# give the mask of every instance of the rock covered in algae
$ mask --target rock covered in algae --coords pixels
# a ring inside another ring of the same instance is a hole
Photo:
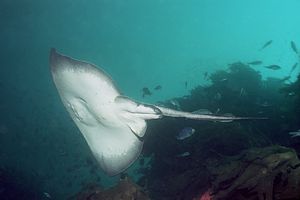
[[[73,198],[71,199],[84,200],[150,200],[150,199],[142,189],[142,188],[137,185],[130,180],[130,179],[126,177],[122,180],[114,187],[104,190],[103,190],[99,187],[95,186],[91,186],[85,189],[78,194]]]
[[[279,146],[270,146],[272,147],[260,148],[253,148],[242,153],[238,156],[225,159],[223,161],[219,161],[210,164],[208,168],[213,178],[212,181],[212,195],[214,196],[214,200],[225,199],[229,199],[233,200],[237,199],[241,200],[246,199],[260,200],[287,199],[300,199],[300,162],[294,150]]]

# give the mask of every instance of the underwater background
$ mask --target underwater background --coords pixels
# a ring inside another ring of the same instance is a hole
[[[208,151],[227,156],[238,155],[241,151],[254,147],[264,147],[272,145],[281,145],[293,148],[299,155],[300,151],[299,137],[293,137],[288,133],[300,130],[300,97],[299,56],[297,45],[300,49],[300,1],[296,0],[247,0],[243,1],[235,0],[143,0],[89,0],[42,0],[0,0],[0,92],[0,199],[69,199],[88,184],[100,184],[104,189],[117,183],[120,177],[109,177],[102,172],[93,157],[84,139],[64,108],[53,83],[49,69],[49,50],[53,47],[64,54],[96,64],[109,73],[123,94],[136,100],[148,103],[156,103],[190,112],[204,108],[214,113],[231,113],[236,116],[250,116],[269,117],[267,121],[236,122],[230,123],[198,122],[180,119],[174,120],[151,121],[146,136],[142,162],[137,162],[128,170],[128,174],[137,182],[145,176],[149,183],[148,190],[153,199],[174,199],[173,194],[179,195],[179,189],[171,192],[158,190],[154,186],[166,184],[158,181],[159,177],[174,177],[196,167],[199,162],[214,156],[204,152]],[[195,134],[184,141],[177,140],[176,136],[184,127],[193,127]],[[143,88],[148,88],[152,93],[143,97]],[[190,165],[178,166],[174,163],[190,163]],[[180,158],[189,159],[182,162]]]

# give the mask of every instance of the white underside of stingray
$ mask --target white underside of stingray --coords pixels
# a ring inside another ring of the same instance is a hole
[[[59,94],[64,105],[75,123],[85,138],[94,156],[99,163],[102,169],[109,175],[115,175],[122,172],[132,164],[138,157],[141,151],[143,144],[142,138],[146,131],[147,127],[146,120],[162,118],[162,116],[179,117],[201,120],[225,120],[248,119],[251,118],[227,117],[207,115],[202,115],[179,111],[153,105],[139,103],[124,96],[122,96],[116,87],[113,80],[100,68],[95,65],[68,57],[57,53],[55,49],[51,49],[50,56],[50,66],[53,79]]]

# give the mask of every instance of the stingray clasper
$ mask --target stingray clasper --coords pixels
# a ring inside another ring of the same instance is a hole
[[[192,113],[179,111],[159,106],[141,103],[135,101],[125,96],[121,95],[111,77],[107,74],[98,66],[66,56],[57,53],[55,49],[51,49],[50,54],[50,67],[53,79],[62,101],[68,112],[75,123],[86,140],[94,156],[104,171],[109,175],[115,175],[125,170],[137,159],[141,152],[143,144],[142,138],[146,132],[147,126],[146,120],[157,119],[164,116],[175,117],[181,117],[199,120],[226,120],[253,119],[251,118],[231,117],[195,114]]]

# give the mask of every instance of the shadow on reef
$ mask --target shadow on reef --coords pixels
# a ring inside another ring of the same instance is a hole
[[[228,114],[236,116],[267,117],[269,119],[264,121],[256,120],[227,122],[207,122],[179,119],[165,118],[161,120],[149,122],[142,157],[150,161],[140,163],[140,168],[135,172],[142,177],[137,181],[138,186],[132,183],[130,187],[121,187],[122,180],[117,187],[104,192],[98,188],[93,188],[89,198],[83,196],[77,199],[99,199],[97,195],[111,194],[100,199],[143,199],[162,200],[215,200],[220,199],[237,200],[248,199],[252,200],[293,199],[300,199],[300,162],[297,156],[300,152],[300,137],[289,137],[288,132],[299,129],[300,103],[300,74],[296,82],[288,84],[282,79],[270,78],[263,80],[260,74],[248,65],[238,62],[230,65],[228,70],[220,70],[210,75],[211,84],[207,86],[199,86],[193,89],[190,95],[160,103],[166,106],[187,111],[205,112],[216,115],[223,115]],[[183,139],[178,139],[178,133],[187,127],[191,127],[194,132]],[[139,193],[146,196],[141,197],[133,196]],[[130,195],[122,198],[125,193]],[[294,150],[283,146],[293,147]],[[143,191],[147,191],[147,195]]]

